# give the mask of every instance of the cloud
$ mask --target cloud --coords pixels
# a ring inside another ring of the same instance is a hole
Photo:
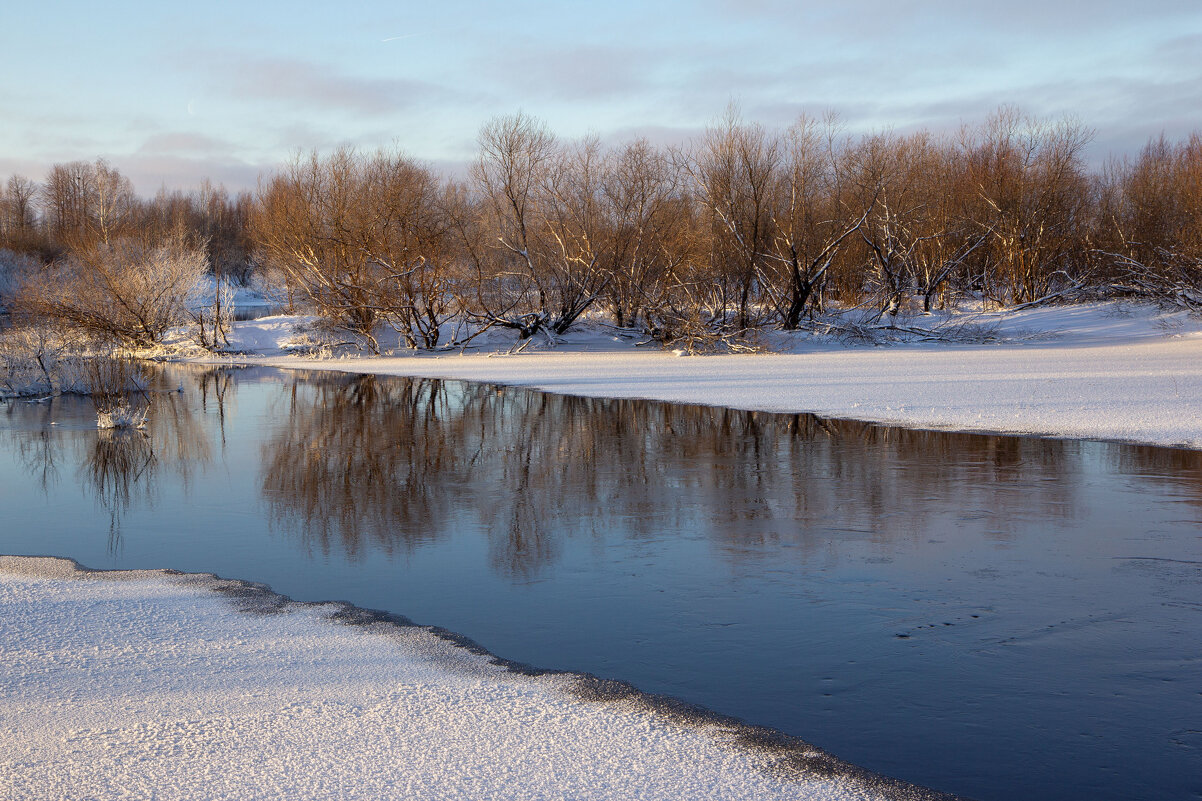
[[[1134,23],[1145,23],[1166,31],[1177,29],[1171,21],[1199,21],[1197,0],[1142,0],[1135,15],[1130,0],[1093,0],[1088,4],[1034,0],[1008,0],[1003,4],[941,0],[905,1],[891,0],[851,0],[833,4],[799,3],[794,0],[708,0],[707,5],[718,17],[729,24],[752,21],[760,25],[773,24],[779,31],[805,27],[811,34],[851,41],[868,39],[895,44],[912,35],[929,42],[933,32],[992,37],[1001,34],[1063,41],[1066,36],[1091,36],[1104,29],[1130,29]]]
[[[164,155],[171,156],[181,156],[185,155],[206,156],[230,153],[234,148],[233,144],[224,140],[192,132],[163,132],[146,138],[136,152],[148,156]]]
[[[161,187],[186,190],[195,189],[206,179],[224,186],[233,192],[252,190],[256,187],[260,175],[272,172],[278,165],[273,163],[257,164],[231,158],[196,157],[162,154],[147,154],[139,152],[126,156],[114,157],[111,161],[131,180],[139,194],[147,197],[152,195]]]
[[[479,64],[482,76],[507,92],[513,92],[527,99],[534,97],[563,101],[597,101],[643,91],[653,84],[657,64],[665,55],[648,48],[621,45],[585,44],[575,47],[550,47],[528,43],[516,43],[481,58]]]
[[[636,140],[644,139],[652,145],[660,148],[681,147],[698,138],[704,133],[705,127],[701,125],[691,126],[644,125],[633,125],[614,129],[602,135],[602,142],[611,146],[620,146]]]
[[[35,181],[42,181],[47,168],[46,163],[36,159],[0,157],[0,180],[5,180],[12,175],[20,175]]]
[[[137,193],[144,197],[150,197],[161,187],[186,190],[196,188],[206,179],[223,184],[232,191],[252,190],[256,187],[259,175],[276,169],[276,164],[255,164],[235,159],[219,159],[166,155],[152,155],[139,152],[125,155],[105,155],[109,162],[131,180]],[[43,181],[50,165],[47,161],[22,158],[0,158],[0,181],[11,175],[22,175],[38,182]]]
[[[299,59],[238,59],[222,72],[222,81],[238,95],[249,99],[275,101],[286,105],[299,106],[308,111],[345,111],[367,116],[385,116],[433,102],[442,103],[463,97],[462,93],[427,82],[402,78],[357,76],[339,72],[335,67]]]

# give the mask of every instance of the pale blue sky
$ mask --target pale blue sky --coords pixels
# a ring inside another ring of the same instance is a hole
[[[105,157],[132,177],[140,193],[151,194],[161,185],[188,188],[206,174],[234,188],[252,187],[259,172],[277,165],[297,149],[396,145],[440,167],[468,160],[480,125],[492,116],[521,109],[545,119],[557,134],[571,138],[591,131],[611,140],[644,134],[660,142],[686,142],[736,99],[748,119],[783,127],[801,111],[838,110],[851,131],[922,126],[941,131],[980,121],[1004,102],[1041,116],[1075,115],[1098,132],[1090,157],[1136,152],[1151,135],[1183,136],[1202,127],[1202,4],[1199,0],[974,2],[970,0],[814,2],[706,0],[695,2],[470,2],[447,0],[305,4],[249,0],[181,4],[130,0],[24,3],[7,0],[0,13],[0,177],[17,171],[38,179],[52,162]]]

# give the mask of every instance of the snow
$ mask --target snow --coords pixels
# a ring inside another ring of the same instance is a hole
[[[314,324],[318,319],[314,317],[290,315],[274,315],[243,322],[235,322],[230,338],[230,348],[239,352],[254,353],[279,353],[287,350],[290,344],[298,339],[298,329]]]
[[[521,676],[423,629],[382,622],[337,623],[330,616],[354,610],[340,605],[296,605],[253,585],[156,571],[84,572],[66,560],[0,556],[0,799],[155,798],[159,799],[436,798],[442,799],[927,798],[930,794],[857,771],[828,758],[823,772],[781,768],[783,750],[739,744],[735,725],[679,720],[642,702],[585,700],[569,691],[579,676]]]
[[[598,323],[587,324],[550,350],[541,340],[517,355],[505,355],[513,340],[507,332],[489,332],[474,351],[404,352],[377,357],[307,358],[288,352],[294,318],[273,317],[237,325],[235,347],[256,356],[241,359],[275,366],[475,380],[530,387],[558,393],[705,404],[760,411],[803,412],[912,427],[1102,439],[1202,448],[1202,320],[1183,312],[1110,302],[953,316],[917,317],[908,322],[926,328],[941,324],[960,324],[968,341],[895,344],[877,347],[804,334],[771,333],[768,353],[697,356],[634,345],[637,340]]]

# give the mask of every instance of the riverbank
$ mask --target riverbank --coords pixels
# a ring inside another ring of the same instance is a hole
[[[534,676],[502,669],[484,656],[423,628],[401,625],[344,605],[296,605],[260,586],[160,571],[93,572],[61,559],[0,556],[0,687],[0,799],[55,799],[136,797],[218,799],[287,798],[542,798],[921,799],[941,796],[864,773],[803,744],[724,720],[680,713],[647,697],[571,674]]]
[[[775,335],[768,352],[683,357],[651,346],[640,347],[607,327],[587,324],[552,348],[538,340],[521,353],[509,355],[513,337],[503,331],[469,351],[409,352],[398,348],[392,355],[315,358],[291,352],[304,318],[272,317],[238,324],[233,339],[241,354],[231,360],[279,367],[474,380],[584,396],[649,399],[776,412],[799,412],[920,428],[1111,440],[1200,449],[1202,445],[1202,320],[1183,312],[1110,302],[968,315],[938,321],[948,330],[959,326],[962,340],[897,343],[875,346],[807,334]]]

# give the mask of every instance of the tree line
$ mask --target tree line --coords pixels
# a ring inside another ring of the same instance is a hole
[[[521,338],[562,335],[586,315],[606,314],[611,324],[667,342],[731,344],[766,326],[796,331],[835,311],[860,310],[860,321],[894,326],[901,312],[935,310],[967,295],[1001,307],[1103,294],[1148,298],[1195,307],[1202,305],[1202,134],[1179,141],[1153,139],[1138,155],[1091,168],[1084,155],[1093,133],[1074,120],[1042,121],[1005,107],[982,123],[942,137],[928,132],[845,135],[836,119],[802,117],[785,130],[771,130],[730,110],[687,147],[658,147],[643,139],[607,146],[596,138],[561,141],[541,121],[521,113],[493,119],[480,129],[477,154],[465,179],[446,176],[399,152],[350,150],[302,155],[260,180],[257,191],[235,195],[208,184],[193,192],[164,191],[142,200],[119,170],[103,161],[53,165],[42,185],[13,175],[0,191],[0,294],[11,309],[139,344],[152,343],[183,314],[185,285],[206,271],[224,280],[273,282],[373,349],[381,327],[393,327],[411,348],[445,346],[455,330],[511,329]]]

